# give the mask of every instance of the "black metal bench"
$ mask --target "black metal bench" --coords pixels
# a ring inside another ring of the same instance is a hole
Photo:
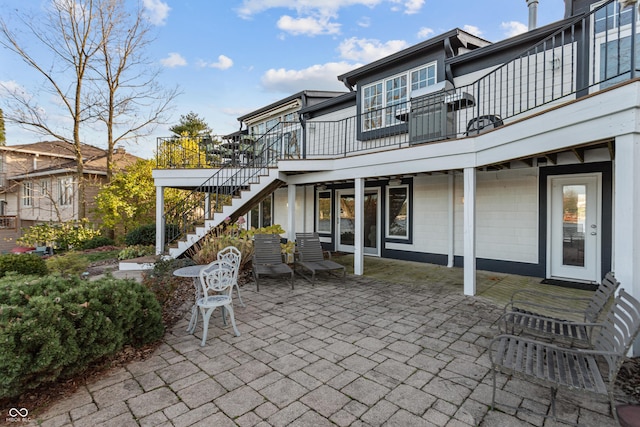
[[[522,378],[551,388],[551,401],[552,413],[555,418],[555,398],[559,388],[592,395],[608,395],[612,415],[617,419],[613,394],[616,378],[624,360],[640,328],[640,303],[622,288],[610,308],[604,321],[599,326],[597,335],[593,338],[593,349],[582,349],[558,346],[547,342],[521,336],[503,334],[494,338],[489,347],[489,355],[493,371],[493,384],[492,409],[496,404],[496,373],[501,372]]]
[[[525,289],[514,292],[509,303],[504,307],[504,312],[499,321],[499,326],[502,333],[517,334],[527,334],[557,342],[567,343],[572,346],[592,347],[593,329],[606,307],[611,301],[620,284],[609,271],[590,298],[583,298],[554,295],[550,298],[554,305],[539,302],[545,298],[549,299],[549,295],[533,289]],[[560,318],[553,315],[565,315],[568,313],[573,313],[581,317],[582,322],[578,322]],[[581,309],[572,309],[580,303],[587,308]]]

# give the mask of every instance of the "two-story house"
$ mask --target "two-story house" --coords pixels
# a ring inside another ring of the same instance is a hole
[[[77,169],[73,146],[60,140],[28,144],[5,146],[0,147],[0,250],[7,251],[16,246],[15,240],[21,236],[21,230],[37,223],[62,222],[79,219],[79,195],[77,189]],[[107,167],[107,151],[84,143],[82,147],[88,217],[92,220],[91,207],[100,185],[106,183]],[[134,163],[139,158],[128,153],[123,148],[117,148],[113,154],[113,159],[118,169]]]
[[[627,6],[618,1],[566,0],[565,19],[492,44],[457,28],[337,77],[349,91],[313,105],[300,106],[295,155],[288,149],[292,124],[283,121],[252,135],[259,153],[252,162],[201,173],[199,179],[187,182],[185,172],[160,168],[154,172],[158,193],[158,236],[162,236],[165,222],[176,222],[163,205],[163,188],[173,186],[191,187],[206,203],[195,209],[172,207],[200,226],[190,230],[185,224],[183,240],[167,252],[178,257],[225,217],[244,215],[267,197],[272,220],[284,226],[290,239],[299,231],[317,231],[329,249],[355,253],[354,272],[362,275],[364,255],[464,266],[464,294],[474,295],[476,268],[583,284],[596,283],[612,269],[625,288],[640,298],[640,168],[640,105],[638,4]],[[159,242],[158,253],[166,251]]]

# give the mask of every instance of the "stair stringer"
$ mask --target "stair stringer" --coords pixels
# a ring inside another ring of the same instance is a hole
[[[249,190],[243,190],[240,197],[233,198],[231,204],[223,207],[222,212],[215,213],[213,218],[205,221],[203,226],[196,227],[195,232],[187,234],[185,238],[177,242],[177,247],[173,247],[169,249],[169,257],[175,259],[182,255],[191,248],[216,227],[229,217],[233,218],[245,214],[251,208],[254,200],[264,192],[272,188],[271,192],[283,184],[286,178],[277,168],[270,168],[267,175],[260,176],[258,182],[249,184]]]

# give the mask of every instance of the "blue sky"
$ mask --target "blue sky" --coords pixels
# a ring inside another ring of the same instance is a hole
[[[226,134],[240,129],[237,117],[304,89],[347,90],[335,76],[457,27],[492,41],[498,41],[527,30],[528,10],[526,0],[195,0],[141,0],[156,36],[147,55],[162,69],[159,82],[168,87],[178,86],[182,94],[175,100],[171,124],[157,127],[153,136],[125,146],[128,151],[145,158],[151,157],[156,145],[156,137],[169,135],[168,128],[179,120],[180,115],[193,111],[206,120],[216,134]],[[16,58],[0,47],[0,85],[22,88],[36,95],[42,81]],[[564,0],[540,0],[538,10],[538,26],[564,18]],[[47,0],[1,0],[0,15],[7,16],[6,11],[14,9],[38,11]],[[48,139],[6,124],[8,145],[30,143]],[[98,146],[106,146],[98,132],[88,130],[83,136],[85,142]],[[56,109],[43,98],[43,108]]]

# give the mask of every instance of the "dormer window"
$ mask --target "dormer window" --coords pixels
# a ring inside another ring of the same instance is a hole
[[[362,131],[368,131],[401,123],[396,117],[395,111],[398,107],[403,108],[410,95],[409,90],[415,90],[437,84],[436,69],[436,62],[428,64],[387,78],[362,87],[362,111],[363,115],[362,126]]]

